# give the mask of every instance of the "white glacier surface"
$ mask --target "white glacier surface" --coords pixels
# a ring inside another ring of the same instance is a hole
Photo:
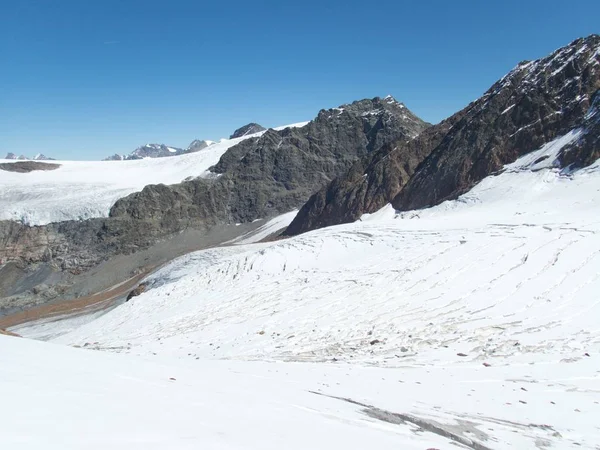
[[[13,328],[14,333],[51,340],[44,343],[0,336],[0,435],[9,448],[164,448],[277,449],[286,448],[495,449],[597,449],[600,442],[600,211],[600,164],[563,173],[552,164],[560,147],[577,137],[569,134],[507,166],[502,173],[485,179],[463,196],[429,209],[398,213],[390,205],[351,224],[322,229],[277,242],[257,243],[253,239],[189,254],[173,261],[148,277],[150,289],[115,309],[79,324],[43,321]],[[265,224],[264,233],[290,221],[294,212]]]

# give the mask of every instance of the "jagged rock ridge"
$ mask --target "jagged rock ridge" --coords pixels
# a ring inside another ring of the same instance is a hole
[[[402,104],[389,97],[385,99],[377,98],[359,101],[336,108],[320,111],[317,118],[302,128],[288,128],[280,131],[268,130],[259,137],[248,139],[229,149],[211,170],[220,176],[215,181],[195,180],[175,186],[147,186],[142,192],[136,193],[118,201],[111,210],[111,216],[131,216],[140,218],[148,215],[153,218],[177,217],[187,221],[191,217],[217,217],[228,222],[245,222],[285,212],[301,205],[314,191],[345,171],[355,161],[391,141],[412,139],[429,125],[413,114]]]
[[[362,214],[373,212],[390,202],[398,209],[404,210],[427,207],[459,196],[485,177],[501,169],[504,165],[583,124],[592,99],[600,87],[600,35],[591,36],[577,40],[546,57],[532,62],[523,62],[495,84],[479,99],[446,120],[428,129],[414,140],[409,142],[398,141],[358,162],[344,175],[311,197],[285,232],[291,235],[326,226],[357,220]],[[585,136],[587,157],[577,157],[580,162],[595,160],[594,152],[595,128],[589,128],[590,132]]]

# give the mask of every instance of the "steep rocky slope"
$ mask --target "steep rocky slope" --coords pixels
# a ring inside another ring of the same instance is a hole
[[[55,280],[57,271],[79,274],[118,254],[131,254],[177,235],[184,230],[198,230],[206,234],[227,224],[244,223],[286,212],[298,207],[316,190],[344,172],[358,159],[393,141],[412,139],[428,126],[399,102],[389,97],[360,101],[337,108],[321,111],[316,119],[303,127],[269,130],[259,137],[250,138],[230,148],[212,169],[214,177],[197,178],[173,185],[151,185],[116,202],[112,208],[108,218],[52,223],[44,226],[32,227],[13,222],[0,222],[0,265],[9,263],[12,277],[21,280],[20,285],[29,286],[47,282],[50,273]],[[15,289],[6,287],[0,296],[14,295]],[[229,234],[223,241],[234,237]]]
[[[218,176],[213,180],[194,180],[174,186],[148,186],[141,191],[118,201],[111,210],[111,217],[149,218],[153,220],[175,221],[213,220],[231,222],[246,222],[288,211],[300,205],[316,190],[344,172],[357,160],[391,142],[412,139],[426,128],[427,124],[414,115],[402,104],[390,97],[363,100],[320,112],[315,120],[303,127],[268,131],[258,138],[246,140],[228,150],[211,170]]]
[[[434,205],[462,194],[486,176],[499,170],[506,164],[577,127],[584,126],[593,99],[600,87],[600,36],[593,35],[578,40],[537,61],[523,62],[495,84],[479,99],[448,119],[432,127],[410,142],[396,142],[355,164],[348,173],[334,181],[310,198],[285,233],[291,235],[325,226],[357,220],[363,213],[371,213],[391,201],[397,209],[406,210]],[[580,163],[589,163],[597,158],[597,123],[581,141],[572,145],[580,149],[575,159]],[[574,156],[566,156],[562,158],[567,164]]]

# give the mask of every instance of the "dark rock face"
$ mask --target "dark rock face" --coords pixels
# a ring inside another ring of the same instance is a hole
[[[38,170],[45,171],[54,170],[59,168],[61,164],[51,163],[43,163],[35,161],[17,161],[19,162],[4,163],[0,163],[0,170],[15,172],[20,173],[26,173]]]
[[[230,139],[240,138],[241,137],[260,132],[267,129],[256,123],[250,123],[243,126],[234,131],[234,133],[230,137]]]
[[[334,180],[309,198],[300,210],[298,214],[283,234],[289,236],[336,224],[352,222],[359,219],[363,214],[376,211],[387,204],[409,179],[417,167],[428,154],[428,149],[439,143],[456,119],[449,119],[425,130],[415,139],[387,144],[380,150],[356,162],[346,174]]]
[[[589,166],[600,158],[600,90],[597,90],[592,100],[592,104],[587,114],[584,118],[583,125],[581,128],[581,135],[578,140],[564,147],[559,154],[558,159],[561,167],[578,168]]]
[[[310,198],[285,233],[291,235],[326,226],[353,221],[365,213],[372,213],[390,201],[397,209],[404,210],[427,207],[458,196],[488,175],[501,169],[504,165],[583,124],[591,99],[600,87],[600,36],[593,35],[584,39],[580,39],[540,60],[522,63],[490,88],[482,97],[448,119],[430,128],[410,142],[398,141],[359,162],[346,174]],[[586,134],[587,162],[595,158],[589,149],[594,147],[594,133]]]
[[[320,111],[317,118],[302,128],[289,128],[279,131],[269,130],[260,137],[248,139],[229,149],[211,170],[220,177],[210,181],[199,179],[171,186],[148,186],[141,191],[118,201],[111,210],[111,217],[151,217],[158,220],[178,221],[188,223],[198,220],[207,221],[247,222],[285,212],[299,206],[316,190],[344,172],[358,159],[393,141],[412,139],[428,126],[400,103],[389,97],[363,100],[337,108]]]
[[[147,284],[146,283],[142,283],[137,286],[137,287],[130,291],[126,298],[126,302],[127,301],[131,300],[131,298],[138,296],[145,292],[147,288]]]
[[[489,174],[501,169],[504,165],[581,125],[590,105],[591,98],[600,87],[600,36],[591,36],[585,39],[580,39],[540,60],[520,64],[505,77],[495,84],[483,97],[470,107],[466,116],[431,154],[393,202],[394,207],[404,210],[420,208],[437,204],[445,200],[455,198],[465,192]]]

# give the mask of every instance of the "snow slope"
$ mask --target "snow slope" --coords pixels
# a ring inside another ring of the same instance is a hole
[[[210,249],[180,257],[149,277],[150,290],[82,326],[62,328],[61,322],[33,324],[11,330],[26,335],[51,338],[53,342],[118,353],[124,363],[152,360],[184,374],[189,394],[180,393],[183,406],[156,402],[162,410],[183,410],[201,401],[206,411],[219,411],[215,417],[193,410],[197,422],[217,427],[227,421],[220,405],[237,410],[231,423],[244,424],[238,435],[247,437],[244,446],[227,438],[215,445],[211,434],[196,436],[192,425],[184,421],[180,428],[156,427],[171,436],[191,435],[190,442],[214,448],[270,448],[272,439],[289,436],[283,447],[372,448],[451,448],[450,439],[470,449],[580,448],[597,449],[600,442],[600,326],[600,163],[578,171],[561,171],[553,166],[561,147],[578,136],[576,130],[507,166],[502,174],[487,178],[460,198],[427,210],[398,214],[389,206],[352,224],[319,230],[282,241]],[[131,398],[142,419],[149,413],[136,402],[143,402],[144,383],[155,382],[150,367],[140,375],[125,373],[120,378],[142,382],[139,397]],[[5,392],[25,392],[24,382],[15,381]],[[28,411],[28,404],[12,400],[9,410]],[[341,421],[353,431],[342,429],[320,431]],[[93,390],[76,372],[83,393]],[[122,431],[124,440],[138,435],[136,429]],[[21,363],[15,365],[15,380],[21,375]],[[107,388],[109,398],[122,388]],[[252,405],[247,418],[239,411]],[[261,420],[273,421],[273,427],[263,426]],[[226,392],[219,399],[209,392]],[[172,448],[187,448],[178,441]],[[106,413],[100,406],[96,416]]]
[[[257,229],[238,237],[233,240],[225,243],[228,244],[234,244],[239,245],[255,243],[260,241],[275,233],[279,232],[288,227],[298,213],[298,210],[294,210],[275,217]]]
[[[62,165],[58,169],[50,171],[35,171],[28,173],[0,171],[0,220],[15,220],[31,225],[41,225],[57,221],[86,219],[96,217],[106,217],[115,201],[134,192],[139,191],[149,184],[171,184],[178,183],[189,177],[205,177],[209,175],[208,168],[217,163],[220,158],[229,148],[245,139],[260,136],[263,132],[236,139],[224,139],[199,152],[166,158],[151,158],[129,161],[52,161]],[[304,126],[307,122],[275,128],[299,127]]]
[[[72,449],[258,449],[295,449],[368,448],[371,444],[381,448],[395,448],[399,437],[408,444],[407,449],[422,449],[424,444],[432,447],[448,441],[432,433],[424,439],[412,431],[417,427],[399,427],[372,419],[360,412],[359,406],[310,393],[326,378],[301,370],[289,377],[284,368],[266,364],[251,365],[204,362],[192,366],[164,364],[68,348],[0,335],[0,358],[3,364],[0,373],[0,434],[4,448],[61,450]]]

